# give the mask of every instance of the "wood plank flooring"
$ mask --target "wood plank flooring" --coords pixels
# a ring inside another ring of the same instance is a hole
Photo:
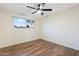
[[[0,56],[79,56],[79,51],[77,50],[66,47],[53,43],[43,40],[40,39],[32,41],[19,44],[18,44],[11,46],[3,48],[0,49]]]

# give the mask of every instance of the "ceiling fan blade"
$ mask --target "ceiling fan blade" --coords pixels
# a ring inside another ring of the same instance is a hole
[[[40,7],[40,4],[38,4],[38,7]]]
[[[32,14],[36,13],[38,11],[34,11]]]
[[[43,11],[52,11],[52,9],[40,9]]]
[[[26,6],[26,7],[31,8],[36,10],[38,9],[30,6]]]
[[[38,4],[38,10],[40,10],[40,4]]]
[[[46,3],[42,3],[43,7],[45,4]]]
[[[41,11],[41,15],[44,15],[43,11],[42,13]]]

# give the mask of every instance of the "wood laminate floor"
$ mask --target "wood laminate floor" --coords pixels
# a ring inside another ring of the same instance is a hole
[[[37,40],[36,40],[28,42],[15,45],[3,48],[0,49],[0,56],[78,56],[79,55],[79,51],[77,51],[77,50],[66,47],[53,43],[43,40],[39,39]]]

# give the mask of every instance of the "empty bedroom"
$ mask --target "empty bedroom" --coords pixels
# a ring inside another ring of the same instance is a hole
[[[0,3],[0,56],[79,56],[79,3]]]

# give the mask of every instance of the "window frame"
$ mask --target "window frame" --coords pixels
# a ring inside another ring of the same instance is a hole
[[[34,28],[34,26],[35,20],[25,19],[27,18],[18,17],[16,16],[12,16],[13,24],[13,27],[18,28]],[[18,27],[18,26],[14,24],[15,22],[14,17],[17,19],[19,19],[17,18],[25,20],[25,24],[26,22],[25,26]],[[29,24],[28,22],[29,20]]]

